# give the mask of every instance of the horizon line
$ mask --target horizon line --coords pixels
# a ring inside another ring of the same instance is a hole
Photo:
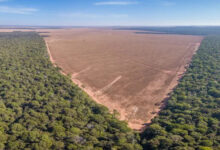
[[[69,28],[74,27],[220,27],[220,23],[219,25],[0,25],[0,29],[2,27],[34,27],[32,28],[37,27],[64,27],[68,28],[69,26]]]

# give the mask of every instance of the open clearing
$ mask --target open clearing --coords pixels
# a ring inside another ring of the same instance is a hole
[[[197,36],[158,34],[138,34],[133,31],[124,31],[105,29],[96,29],[77,28],[73,29],[42,29],[38,30],[45,38],[51,55],[51,59],[67,74],[72,74],[72,80],[88,93],[95,101],[108,107],[111,111],[116,110],[120,113],[120,119],[126,120],[131,128],[136,129],[141,129],[146,123],[150,123],[151,120],[159,111],[163,107],[164,101],[173,88],[177,85],[179,79],[184,72],[186,67],[189,63],[193,55],[198,48],[203,37]]]

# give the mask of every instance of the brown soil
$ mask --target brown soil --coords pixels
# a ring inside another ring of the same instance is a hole
[[[139,130],[143,128],[145,124],[150,123],[151,119],[155,117],[164,105],[163,101],[177,84],[179,79],[183,74],[193,55],[198,48],[203,37],[198,36],[154,34],[136,34],[135,31],[118,31],[107,29],[93,29],[80,28],[76,29],[61,29],[57,30],[49,29],[45,29],[38,30],[44,35],[48,48],[50,57],[52,62],[57,64],[67,74],[72,74],[72,80],[92,97],[95,101],[108,107],[111,111],[116,110],[120,113],[120,120],[126,120],[131,128]]]

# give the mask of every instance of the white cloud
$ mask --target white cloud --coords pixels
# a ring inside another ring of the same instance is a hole
[[[0,6],[0,13],[4,13],[19,14],[31,14],[38,11],[37,9],[33,8],[23,8],[25,7],[19,8],[4,6]]]
[[[126,14],[105,14],[107,15],[101,14],[94,14],[88,13],[76,12],[74,13],[69,13],[61,14],[58,16],[63,17],[78,18],[87,18],[91,19],[102,18],[125,18],[129,16]]]
[[[138,2],[134,1],[135,2],[127,1],[106,1],[102,2],[97,2],[93,4],[98,6],[102,5],[131,5],[138,4]]]
[[[78,18],[99,18],[102,16],[97,14],[83,13],[79,12],[75,12],[73,13],[68,13],[58,15],[61,17],[65,17]]]
[[[167,6],[173,6],[177,4],[173,2],[164,1],[163,3],[162,1],[162,5]]]
[[[114,18],[127,18],[129,16],[126,14],[109,14],[111,15],[107,15],[107,17]]]

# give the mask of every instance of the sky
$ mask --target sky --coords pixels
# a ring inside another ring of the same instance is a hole
[[[220,25],[220,0],[0,0],[0,25],[31,25],[54,26],[164,26],[195,25]]]

